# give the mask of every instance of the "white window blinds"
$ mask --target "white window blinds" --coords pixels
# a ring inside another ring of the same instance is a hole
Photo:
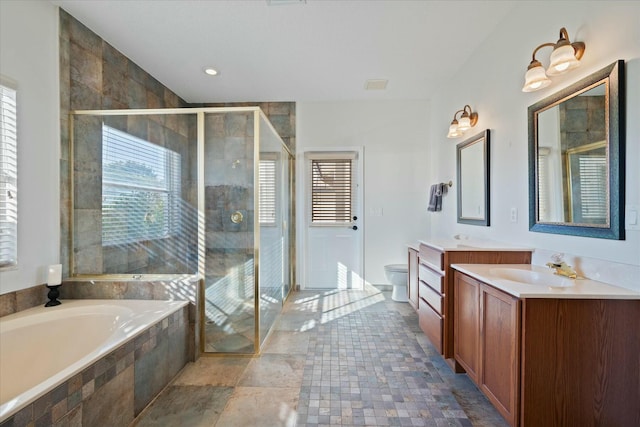
[[[538,175],[538,214],[539,216],[538,220],[544,221],[548,221],[550,216],[549,208],[550,204],[550,188],[549,165],[549,148],[545,147],[540,147],[538,151],[538,163],[537,167]]]
[[[579,174],[581,202],[581,213],[583,220],[587,219],[596,222],[606,222],[607,214],[608,201],[606,196],[608,180],[607,173],[607,160],[606,155],[583,155],[579,157]]]
[[[17,203],[17,113],[16,90],[4,85],[0,85],[0,268],[5,268],[17,264],[17,223],[18,219],[17,212],[18,208]]]
[[[259,160],[259,223],[265,225],[275,225],[276,219],[276,200],[277,196],[276,185],[276,160],[267,159],[267,160]]]
[[[103,135],[102,220],[102,235],[103,245],[113,245],[152,240],[168,237],[176,232],[179,225],[180,203],[181,164],[180,155],[172,151],[103,124]]]
[[[352,212],[352,159],[311,159],[311,223],[346,223],[351,222]]]

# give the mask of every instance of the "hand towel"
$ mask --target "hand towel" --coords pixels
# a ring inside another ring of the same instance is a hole
[[[435,184],[430,187],[429,205],[427,210],[434,212],[442,210],[442,196],[447,193],[448,185],[445,183],[441,183],[439,184]]]
[[[439,202],[440,197],[437,195],[438,191],[438,184],[431,185],[430,190],[430,192],[428,209],[426,209],[433,212],[441,210],[441,201]]]

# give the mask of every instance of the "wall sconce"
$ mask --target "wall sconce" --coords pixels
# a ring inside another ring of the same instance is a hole
[[[478,115],[476,112],[472,112],[470,105],[465,105],[463,109],[455,112],[446,138],[455,138],[459,137],[463,135],[465,131],[476,125],[478,119]],[[459,114],[457,113],[462,113],[459,120],[455,117]]]
[[[551,84],[551,80],[546,76],[553,76],[562,74],[579,66],[579,61],[584,54],[585,46],[584,42],[577,42],[571,43],[566,29],[564,27],[560,29],[559,40],[555,43],[545,43],[540,45],[533,51],[532,58],[525,75],[525,83],[522,89],[523,92],[532,92],[543,88]],[[539,61],[535,58],[536,53],[543,47],[554,47],[550,57],[550,64],[546,72]]]

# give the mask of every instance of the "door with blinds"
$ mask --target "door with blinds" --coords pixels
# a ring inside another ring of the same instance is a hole
[[[306,261],[305,288],[363,289],[363,222],[360,214],[361,204],[361,166],[358,152],[310,152],[305,154],[306,206]]]

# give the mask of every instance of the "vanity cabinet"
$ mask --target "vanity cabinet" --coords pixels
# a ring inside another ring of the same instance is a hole
[[[602,299],[559,297],[516,297],[469,275],[456,271],[454,275],[455,306],[454,337],[455,359],[511,426],[530,427],[580,426],[585,427],[612,426],[636,426],[640,425],[640,330],[640,299]]]
[[[421,241],[419,248],[419,264],[418,307],[419,323],[422,330],[455,373],[465,371],[454,359],[454,319],[455,307],[454,272],[450,265],[458,263],[465,264],[531,264],[531,250],[527,249],[502,246],[493,242],[449,240],[437,240],[431,241]]]
[[[419,281],[418,274],[418,270],[419,260],[418,249],[409,246],[408,251],[408,268],[407,281],[408,279],[407,287],[408,301],[410,305],[415,309],[413,310],[418,310],[418,299],[419,301],[418,290]]]
[[[516,425],[518,413],[518,381],[519,333],[520,304],[518,299],[461,273],[456,272],[454,280],[455,304],[454,339],[455,359],[466,371],[468,376],[488,398],[506,420],[512,425]]]

